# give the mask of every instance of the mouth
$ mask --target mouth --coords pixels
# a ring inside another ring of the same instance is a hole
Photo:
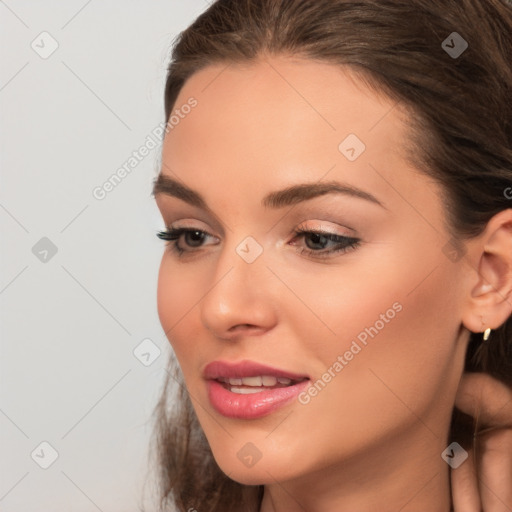
[[[306,377],[298,380],[292,379],[285,377],[279,377],[264,375],[260,376],[237,378],[231,378],[221,377],[215,380],[221,384],[224,388],[233,393],[244,394],[248,394],[259,393],[271,389],[286,388],[308,379]]]
[[[238,363],[231,363],[220,361],[215,361],[204,368],[203,376],[207,381],[208,397],[213,408],[222,415],[230,418],[245,419],[256,419],[267,415],[291,402],[308,384],[310,380],[309,376],[286,371],[251,361],[242,361]]]

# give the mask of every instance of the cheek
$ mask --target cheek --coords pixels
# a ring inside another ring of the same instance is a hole
[[[166,251],[162,258],[158,277],[157,300],[158,315],[163,329],[167,336],[181,364],[190,361],[198,347],[198,343],[189,343],[195,334],[199,335],[199,331],[194,333],[191,321],[194,317],[195,308],[203,297],[208,289],[207,285],[200,282],[196,274],[192,274],[175,263],[174,256]]]
[[[454,374],[459,370],[457,348],[455,343],[460,323],[460,301],[457,286],[446,286],[453,279],[454,267],[439,251],[434,243],[431,249],[425,249],[422,259],[410,260],[407,267],[401,262],[382,253],[372,267],[362,262],[362,268],[373,269],[366,272],[351,272],[338,279],[325,280],[324,293],[308,294],[312,305],[316,300],[323,319],[337,334],[324,337],[322,343],[308,343],[305,357],[312,362],[318,391],[304,407],[309,410],[305,415],[305,425],[312,418],[328,416],[322,427],[324,438],[342,448],[337,432],[342,428],[345,440],[350,439],[356,447],[358,438],[363,442],[411,424],[419,417],[434,419],[430,415],[441,400],[445,402],[444,408],[449,407]],[[303,340],[318,339],[319,321],[313,326],[302,320]],[[304,287],[313,290],[310,282],[306,281]],[[318,429],[317,422],[305,427]],[[430,421],[434,425],[443,425],[438,421]]]
[[[444,374],[448,375],[461,316],[455,267],[442,253],[436,239],[432,239],[421,244],[401,247],[383,246],[365,256],[351,255],[346,264],[335,269],[324,268],[315,275],[301,271],[289,270],[286,278],[291,287],[308,305],[310,312],[299,304],[288,324],[296,326],[295,336],[302,341],[302,352],[316,378],[320,377],[342,357],[342,370],[338,364],[336,376],[328,386],[329,393],[322,391],[326,406],[329,401],[351,401],[356,410],[362,410],[360,404],[369,402],[369,390],[381,400],[400,402],[387,388],[385,383],[397,389],[402,398],[424,409]],[[351,388],[352,401],[346,395],[346,386]],[[384,382],[379,381],[380,373]]]
[[[312,268],[292,267],[282,276],[308,309],[297,301],[293,318],[288,319],[289,325],[301,325],[295,332],[312,358],[318,360],[317,372],[331,365],[338,355],[344,354],[356,340],[362,349],[358,361],[378,362],[381,366],[388,360],[391,368],[408,356],[412,359],[411,363],[418,364],[420,355],[452,350],[461,318],[460,274],[458,266],[451,263],[442,251],[443,240],[435,233],[417,229],[415,235],[404,233],[392,243],[377,243],[342,257],[340,265]]]

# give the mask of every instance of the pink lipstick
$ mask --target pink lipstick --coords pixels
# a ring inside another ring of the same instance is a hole
[[[215,361],[207,365],[204,370],[203,375],[207,382],[209,400],[216,411],[229,418],[246,419],[255,419],[268,415],[277,409],[286,405],[298,395],[309,384],[309,377],[265,365],[251,361],[245,360],[237,363],[230,363],[222,361]]]

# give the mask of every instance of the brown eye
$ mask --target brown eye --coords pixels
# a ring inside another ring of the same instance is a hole
[[[213,235],[201,230],[190,228],[167,228],[169,229],[157,233],[157,237],[161,239],[169,242],[168,247],[169,249],[174,251],[179,255],[189,252],[194,252],[195,248],[200,248],[207,237],[214,238]],[[183,248],[179,242],[184,237],[184,246]]]
[[[308,231],[299,229],[295,232],[297,239],[303,238],[305,242],[305,247],[299,247],[298,252],[302,254],[303,252],[314,257],[326,257],[338,253],[343,253],[351,249],[355,249],[360,245],[361,241],[360,239],[353,237],[349,237],[333,233],[313,231]],[[331,247],[326,249],[329,243],[333,244]],[[293,245],[299,245],[294,243]]]
[[[192,230],[184,232],[184,239],[187,245],[191,246],[192,247],[199,247],[203,241],[205,237],[205,233],[201,231],[197,230]]]

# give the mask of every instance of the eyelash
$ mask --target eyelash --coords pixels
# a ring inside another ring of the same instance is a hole
[[[344,236],[322,231],[315,231],[299,228],[294,231],[295,238],[298,236],[303,238],[307,235],[319,235],[333,242],[338,242],[334,249],[319,251],[303,248],[296,250],[301,254],[305,253],[309,256],[320,258],[325,258],[333,254],[342,254],[359,247],[361,240],[357,238]],[[181,248],[177,242],[181,235],[188,233],[200,233],[204,235],[211,236],[209,233],[198,229],[190,228],[169,228],[164,231],[157,232],[157,237],[168,242],[167,247],[179,257],[185,253],[194,252],[194,249],[190,250]]]

